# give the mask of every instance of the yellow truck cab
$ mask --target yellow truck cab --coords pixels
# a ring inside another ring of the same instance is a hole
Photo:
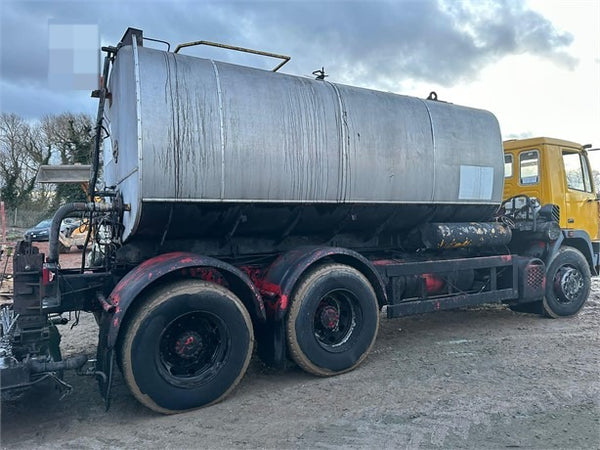
[[[588,295],[591,275],[598,274],[600,243],[598,199],[586,150],[588,146],[553,138],[540,137],[520,140],[504,141],[505,175],[504,191],[505,207],[517,210],[527,202],[533,204],[535,208],[552,216],[559,228],[546,230],[549,236],[524,251],[543,260],[547,269],[546,296],[543,301],[546,314],[555,317],[556,308],[548,308],[547,301],[553,301],[566,310],[571,303],[576,303],[579,296]],[[525,250],[517,247],[521,253]],[[519,245],[516,238],[515,245]]]

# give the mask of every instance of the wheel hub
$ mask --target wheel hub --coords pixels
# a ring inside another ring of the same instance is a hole
[[[563,302],[571,302],[577,299],[577,298],[584,286],[584,282],[582,274],[576,269],[569,267],[563,267],[557,274],[555,281],[555,287],[560,297]]]
[[[338,309],[330,305],[326,305],[322,310],[320,315],[321,325],[328,330],[334,331],[338,329],[339,325],[340,315]]]
[[[180,357],[186,359],[193,359],[197,357],[202,350],[203,346],[202,339],[199,333],[192,331],[183,332],[175,342],[175,353]]]

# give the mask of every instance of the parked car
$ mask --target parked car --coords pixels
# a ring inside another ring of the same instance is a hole
[[[32,241],[48,241],[52,220],[53,219],[45,219],[33,227],[25,231],[24,235],[25,239],[31,238]],[[71,218],[67,218],[62,221],[60,231],[68,238],[73,232],[81,226],[82,222],[80,219]]]
[[[25,231],[24,236],[25,239],[31,239],[31,241],[48,241],[49,237],[50,229],[52,220],[50,219],[43,220],[33,227]]]

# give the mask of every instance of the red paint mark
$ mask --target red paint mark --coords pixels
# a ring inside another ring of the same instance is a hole
[[[120,307],[117,306],[115,309],[115,314],[121,313],[119,312],[121,311]]]
[[[279,305],[279,309],[283,310],[287,309],[288,303],[288,296],[284,294],[283,293],[280,297]]]
[[[276,313],[283,308],[287,308],[287,295],[282,302],[281,293],[281,286],[265,279],[268,268],[253,266],[242,266],[238,268],[249,276],[252,285],[252,289],[256,291],[262,297],[263,301],[259,304],[260,310],[266,310],[271,313]]]
[[[262,294],[269,296],[278,296],[282,294],[281,286],[278,284],[270,282],[266,280],[260,280],[261,282],[257,286]]]
[[[113,320],[113,327],[117,328],[119,325],[119,321],[118,317],[115,317]]]
[[[512,261],[512,255],[501,255],[500,257],[503,262],[508,262]]]
[[[441,291],[445,284],[445,281],[433,274],[423,274],[422,276],[425,281],[425,288],[428,293],[435,293]]]
[[[388,259],[382,259],[380,260],[375,260],[371,261],[372,264],[376,266],[381,266],[392,265],[397,264],[402,262],[403,261]]]
[[[187,275],[193,278],[198,278],[210,282],[221,285],[228,288],[228,284],[225,279],[219,271],[213,268],[207,267],[191,267],[182,269],[182,274]]]

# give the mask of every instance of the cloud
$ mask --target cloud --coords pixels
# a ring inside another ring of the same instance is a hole
[[[400,92],[404,83],[416,80],[449,87],[475,78],[482,69],[508,55],[530,53],[564,67],[574,67],[576,61],[568,52],[573,36],[555,29],[552,23],[536,12],[526,8],[520,0],[479,0],[465,1],[443,0],[362,2],[358,1],[236,2],[110,2],[37,2],[3,2],[0,21],[1,41],[0,73],[3,79],[0,94],[4,107],[19,108],[18,103],[5,101],[9,86],[28,86],[27,92],[47,91],[43,94],[22,98],[22,109],[31,111],[41,98],[53,98],[47,87],[48,59],[48,21],[98,24],[103,45],[115,45],[128,26],[142,28],[146,36],[167,40],[174,44],[199,39],[211,40],[291,55],[294,59],[283,69],[290,73],[307,75],[324,65],[332,81]],[[202,49],[186,49],[185,53],[203,55],[233,62],[271,68],[274,62],[252,56]]]
[[[402,80],[411,79],[451,86],[466,80],[474,79],[482,68],[508,55],[528,53],[550,60],[558,65],[572,67],[576,61],[566,52],[573,39],[570,34],[557,31],[548,20],[536,12],[526,9],[522,1],[425,1],[325,3],[285,3],[276,8],[264,3],[262,8],[245,6],[242,10],[245,17],[250,17],[256,29],[263,30],[256,38],[266,44],[273,42],[286,42],[294,55],[299,55],[298,62],[304,73],[324,65],[336,79],[346,82],[356,82],[366,77],[369,83],[394,90]]]
[[[82,112],[94,116],[97,108],[97,100],[91,99],[89,91],[72,91],[66,92],[40,88],[34,84],[17,84],[4,80],[0,80],[0,112],[7,112],[16,113],[26,119],[39,119],[45,115],[58,114],[65,112],[72,112],[77,113]]]
[[[504,141],[505,140],[526,139],[534,136],[533,132],[529,130],[517,133],[510,133],[503,137]]]

